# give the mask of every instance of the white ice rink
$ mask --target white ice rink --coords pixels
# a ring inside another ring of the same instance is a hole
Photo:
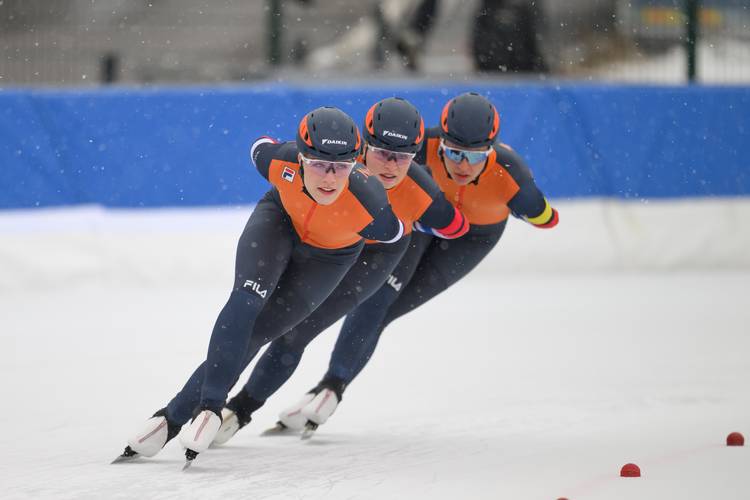
[[[437,499],[744,500],[750,497],[750,449],[725,447],[726,434],[738,430],[750,439],[750,218],[750,201],[695,200],[673,203],[560,202],[561,224],[554,231],[539,231],[513,220],[498,248],[469,278],[388,329],[372,362],[350,388],[336,414],[308,443],[293,437],[262,438],[257,434],[275,422],[276,413],[316,383],[323,373],[336,332],[332,329],[310,346],[296,375],[230,443],[202,454],[188,472],[181,472],[183,456],[176,441],[155,458],[124,465],[109,465],[135,426],[170,399],[204,354],[213,322],[228,293],[234,246],[248,209],[139,212],[115,212],[90,209],[0,213],[0,376],[3,398],[0,416],[0,481],[3,498],[232,498]],[[642,478],[619,478],[621,465],[636,462],[644,473]]]

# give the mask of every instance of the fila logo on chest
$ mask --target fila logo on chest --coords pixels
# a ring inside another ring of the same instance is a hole
[[[281,177],[288,182],[292,183],[294,179],[296,173],[294,169],[285,166],[282,172]]]

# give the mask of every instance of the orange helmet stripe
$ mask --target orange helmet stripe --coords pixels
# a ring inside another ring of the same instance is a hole
[[[374,104],[368,111],[366,115],[365,122],[365,124],[369,133],[374,136],[375,135],[373,115],[377,104]]]
[[[441,126],[444,132],[448,132],[448,116],[450,108],[454,100],[453,99],[447,102],[442,111],[441,118]]]
[[[418,135],[415,140],[415,144],[419,144],[423,140],[425,127],[424,126],[424,121],[420,116],[420,130]]]
[[[307,123],[308,115],[305,115],[301,121],[299,127],[299,132],[298,130],[299,135],[308,146],[313,147],[311,139],[309,135],[308,127]]]
[[[497,109],[494,109],[494,116],[493,125],[488,137],[490,140],[494,136],[499,132],[500,120],[499,113],[498,115]]]

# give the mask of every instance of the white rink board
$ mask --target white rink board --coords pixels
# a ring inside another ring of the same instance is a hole
[[[310,347],[293,378],[226,447],[205,452],[188,473],[181,473],[182,455],[176,442],[155,459],[122,466],[109,465],[139,422],[168,401],[203,356],[214,319],[227,296],[236,237],[244,224],[247,209],[108,213],[93,209],[0,215],[0,371],[4,396],[0,422],[0,475],[4,498],[287,498],[572,499],[746,499],[750,490],[750,449],[722,446],[728,432],[740,431],[750,438],[750,362],[750,270],[747,264],[747,202],[704,201],[682,204],[559,203],[562,225],[553,231],[533,230],[514,220],[493,255],[462,283],[389,327],[372,362],[352,385],[335,416],[307,444],[291,438],[260,438],[257,433],[274,423],[277,412],[315,384],[324,371],[336,331],[332,328]],[[619,479],[619,468],[626,462],[640,464],[644,478]]]
[[[7,292],[28,288],[52,288],[86,284],[105,286],[148,286],[165,283],[182,286],[231,283],[236,242],[253,207],[140,210],[107,210],[92,206],[61,209],[0,211],[0,289]],[[601,200],[552,202],[560,209],[561,223],[552,231],[538,230],[512,217],[498,246],[482,264],[483,273],[586,272],[606,271],[750,269],[750,198],[716,198],[673,201],[624,201]]]

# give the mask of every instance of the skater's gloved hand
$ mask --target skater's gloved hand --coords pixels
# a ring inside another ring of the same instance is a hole
[[[470,229],[470,225],[463,214],[456,209],[456,215],[451,223],[447,226],[443,228],[437,229],[424,225],[417,221],[413,222],[413,229],[417,231],[421,232],[444,239],[455,239],[464,235]]]
[[[547,229],[555,227],[559,221],[559,216],[557,210],[551,207],[551,215],[548,222],[540,224],[531,222],[538,228]]]
[[[546,202],[545,208],[541,214],[535,217],[531,217],[513,212],[511,212],[513,216],[525,221],[538,228],[547,229],[555,227],[559,221],[559,216],[558,211]]]

